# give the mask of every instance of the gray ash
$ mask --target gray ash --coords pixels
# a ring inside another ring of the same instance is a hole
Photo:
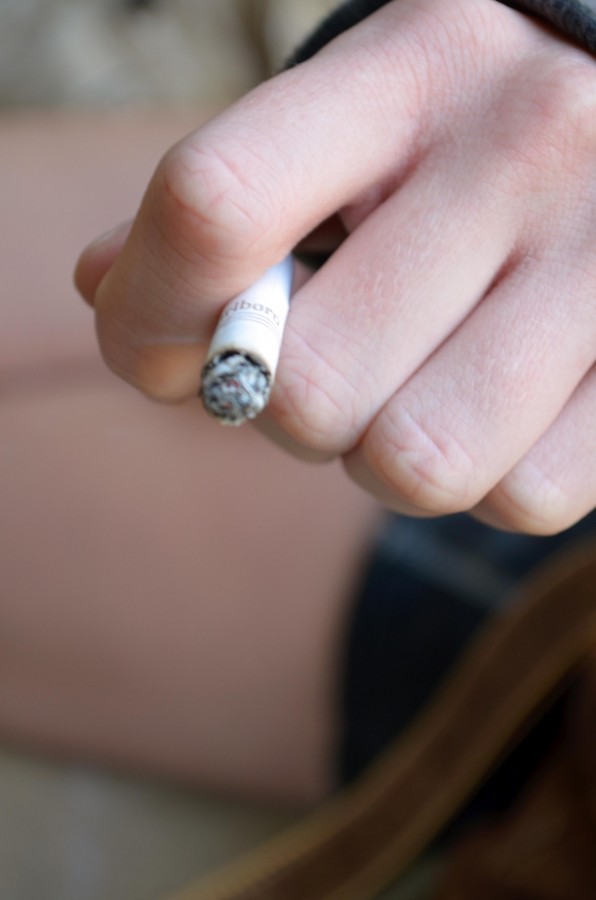
[[[264,409],[269,399],[271,384],[270,374],[264,366],[246,354],[235,352],[216,355],[203,369],[200,395],[207,412],[218,419],[224,424],[239,425],[248,419],[253,419]]]

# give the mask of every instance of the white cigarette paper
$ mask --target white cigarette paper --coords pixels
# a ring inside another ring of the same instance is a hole
[[[293,277],[293,257],[288,257],[270,269],[255,283],[230,301],[223,310],[211,342],[202,376],[201,394],[206,410],[225,424],[237,425],[258,415],[265,407],[269,398],[278,363],[285,324],[288,316]]]

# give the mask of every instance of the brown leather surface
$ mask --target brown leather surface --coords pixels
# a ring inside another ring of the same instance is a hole
[[[475,828],[469,836],[458,843],[436,900],[456,900],[479,897],[485,900],[508,900],[527,897],[533,900],[594,900],[596,890],[596,658],[592,660],[580,677],[571,700],[569,714],[555,749],[543,762],[523,794],[509,811],[494,824]]]
[[[527,584],[509,613],[482,633],[430,706],[361,781],[300,826],[220,874],[176,896],[180,900],[367,900],[406,868],[459,809],[536,716],[577,673],[596,647],[596,547],[588,546],[552,562]],[[551,794],[564,793],[568,770],[568,760],[552,782],[537,787],[531,801],[539,811],[552,807]],[[490,893],[452,893],[459,888],[446,887],[448,900],[460,896],[490,898]],[[551,834],[567,846],[567,834],[555,820]],[[561,883],[566,883],[567,868],[559,874]],[[501,864],[510,865],[505,847]],[[565,896],[552,893],[552,900]],[[509,839],[513,851],[516,839]]]

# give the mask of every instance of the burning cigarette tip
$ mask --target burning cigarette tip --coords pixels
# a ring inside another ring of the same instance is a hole
[[[248,419],[254,419],[265,407],[269,399],[271,388],[271,375],[264,366],[243,353],[233,351],[213,357],[203,370],[202,377],[201,397],[205,408],[209,414],[217,418],[224,424],[239,425]]]

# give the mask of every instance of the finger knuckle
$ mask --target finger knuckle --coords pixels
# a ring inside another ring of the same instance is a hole
[[[227,146],[225,151],[209,143],[198,140],[191,144],[183,142],[168,152],[161,162],[158,177],[161,188],[161,213],[184,244],[200,257],[223,262],[240,259],[253,252],[261,240],[275,229],[273,210],[275,206],[271,201],[272,189],[268,184],[265,170],[257,179],[255,174],[254,151],[242,146]]]
[[[340,373],[309,352],[302,351],[296,355],[292,352],[292,342],[290,338],[280,370],[270,409],[281,427],[297,442],[310,449],[332,454],[345,453],[358,439],[358,426],[350,397],[352,385],[346,385]]]
[[[411,506],[425,513],[440,514],[449,514],[470,509],[478,498],[478,468],[469,454],[451,432],[427,425],[422,416],[418,416],[401,404],[399,408],[385,411],[379,420],[380,429],[373,437],[370,433],[367,454],[371,467],[375,473]]]
[[[583,54],[578,51],[571,51],[560,57],[552,64],[548,79],[551,117],[558,122],[562,122],[569,144],[593,150],[596,140],[596,72],[592,61],[583,58]],[[543,96],[543,103],[546,103],[547,96]]]
[[[519,110],[522,114],[518,134],[520,155],[542,179],[548,172],[557,183],[566,175],[573,174],[582,163],[592,157],[596,141],[596,75],[594,71],[587,72],[589,63],[565,56],[557,58],[538,74],[534,71],[529,77]]]

